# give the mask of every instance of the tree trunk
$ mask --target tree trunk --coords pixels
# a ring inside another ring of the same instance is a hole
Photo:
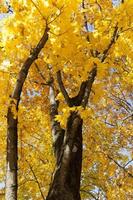
[[[10,99],[10,103],[8,107],[7,120],[7,148],[6,175],[6,186],[5,199],[8,200],[17,200],[17,169],[18,145],[17,147],[18,139],[18,115],[17,117],[18,112],[18,108],[22,91],[23,86],[27,76],[30,68],[33,62],[37,59],[40,52],[46,43],[48,39],[48,34],[49,28],[46,26],[44,33],[42,37],[37,45],[33,50],[30,55],[26,60],[23,65],[19,73],[17,81],[11,96]]]
[[[72,112],[69,117],[67,123],[66,131],[65,131],[63,143],[62,143],[60,152],[58,155],[58,157],[56,165],[56,170],[54,174],[53,180],[51,184],[49,192],[47,197],[46,200],[80,200],[80,179],[81,175],[82,155],[82,120],[80,116],[75,112]]]
[[[54,86],[53,82],[51,82],[49,93],[49,97],[51,110],[50,114],[51,118],[52,130],[53,142],[54,152],[56,160],[56,169],[53,178],[46,200],[81,200],[80,193],[80,183],[82,163],[82,129],[83,121],[80,116],[78,112],[71,112],[67,120],[67,124],[65,130],[61,128],[60,123],[55,120],[56,115],[58,115],[58,106],[59,102],[56,101],[55,95]],[[60,90],[62,93],[68,106],[71,107],[78,106],[82,106],[85,110],[88,101],[93,83],[97,73],[97,67],[95,64],[94,67],[90,72],[88,78],[85,82],[82,82],[77,96],[70,98],[62,80],[61,73],[59,70],[57,73],[57,79],[59,86]]]
[[[8,125],[7,136],[7,163],[6,180],[6,192],[5,199],[8,200],[17,200],[17,154],[18,156],[17,149],[17,139],[18,141],[17,126],[18,120],[14,118],[13,114],[11,110],[11,107],[8,108],[7,121]]]

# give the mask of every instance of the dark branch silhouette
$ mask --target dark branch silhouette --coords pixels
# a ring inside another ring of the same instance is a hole
[[[101,62],[105,62],[103,61],[107,58],[108,54],[109,51],[118,38],[119,37],[118,30],[118,26],[116,25],[111,39],[109,44],[105,50],[103,51],[103,55],[101,59]]]
[[[61,91],[65,99],[65,100],[69,107],[78,106],[83,105],[81,106],[86,107],[91,90],[92,86],[92,85],[94,81],[97,71],[96,65],[91,71],[89,74],[88,79],[88,80],[82,82],[79,90],[78,95],[77,95],[74,97],[70,98],[62,80],[61,73],[61,71],[58,71],[57,74],[57,80]]]

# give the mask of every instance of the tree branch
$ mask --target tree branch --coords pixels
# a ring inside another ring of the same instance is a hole
[[[19,73],[16,85],[13,92],[11,96],[11,98],[18,100],[20,100],[20,97],[23,85],[27,76],[29,69],[33,62],[37,59],[40,52],[46,43],[48,39],[48,34],[49,28],[46,26],[44,33],[42,37],[37,45],[33,50],[30,55],[25,62],[22,67]]]
[[[85,108],[88,102],[88,101],[90,94],[92,86],[93,83],[97,74],[97,67],[95,64],[95,66],[91,71],[89,74],[89,75],[86,86],[84,97],[82,102],[82,106]]]
[[[46,43],[48,39],[48,33],[49,29],[47,24],[43,35],[36,47],[33,50],[22,66],[19,72],[17,80],[13,91],[10,97],[11,98],[10,103],[8,107],[7,116],[7,160],[6,165],[7,169],[6,174],[6,193],[5,198],[8,199],[12,196],[12,198],[17,199],[17,189],[18,187],[17,180],[18,152],[18,108],[20,100],[20,97],[22,92],[23,86],[27,77],[29,70],[34,61],[37,59],[40,52]],[[12,108],[14,108],[15,106],[15,115]]]
[[[103,55],[101,59],[101,62],[105,62],[103,61],[107,58],[108,54],[109,51],[118,38],[119,37],[118,30],[118,26],[116,25],[114,29],[114,31],[110,42],[106,49],[103,51]]]
[[[42,79],[46,81],[46,80],[39,67],[38,68],[38,64],[36,62],[34,63],[36,68]]]
[[[28,164],[31,171],[33,175],[38,186],[40,192],[43,199],[45,200],[45,198],[42,191],[41,186],[35,173],[32,167],[28,161],[26,159],[27,164]]]
[[[59,9],[60,11],[60,13],[55,16],[49,23],[48,21],[48,25],[55,21],[63,12],[64,5]]]
[[[111,160],[120,168],[125,171],[128,175],[129,176],[132,178],[133,178],[133,174],[132,174],[128,171],[126,171],[128,170],[124,168],[126,167],[121,166],[118,162],[111,157],[112,156],[107,155],[107,157]]]
[[[86,193],[92,197],[93,199],[98,200],[98,198],[96,198],[94,194],[93,194],[89,191],[87,191],[83,189],[82,189],[79,191]]]
[[[81,84],[80,89],[78,95],[74,98],[77,99],[78,104],[80,105],[82,101],[85,94],[85,92],[87,85],[87,81],[83,81]]]
[[[50,109],[51,125],[52,132],[53,142],[54,153],[56,160],[57,164],[59,161],[60,155],[64,137],[64,131],[65,133],[64,129],[61,128],[60,123],[55,120],[56,115],[58,115],[58,103],[55,98],[55,93],[53,84],[51,84],[49,88],[49,93]]]
[[[78,106],[82,105],[85,108],[87,104],[89,96],[91,91],[92,85],[94,81],[95,77],[97,73],[97,67],[95,66],[91,71],[89,74],[88,80],[83,82],[82,83],[80,87],[80,89],[78,95],[74,97],[70,98],[65,88],[64,84],[62,80],[61,73],[59,70],[57,73],[57,80],[61,91],[65,99],[65,100],[69,107]]]
[[[38,7],[33,0],[31,0],[32,3],[38,11],[44,20],[46,20],[46,19],[39,8]]]
[[[128,166],[132,161],[133,163],[133,159],[129,160],[124,166],[124,168]]]
[[[61,71],[59,70],[57,73],[57,79],[59,87],[65,99],[65,100],[69,106],[71,106],[70,103],[70,98],[67,92],[63,83],[61,75]]]
[[[88,25],[88,23],[87,20],[88,22],[86,14],[84,12],[84,23],[86,31],[89,32]],[[85,9],[85,2],[86,1],[82,0],[82,8]],[[89,38],[86,39],[89,41]]]

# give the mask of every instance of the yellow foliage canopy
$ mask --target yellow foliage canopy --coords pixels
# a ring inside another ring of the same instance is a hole
[[[38,185],[34,175],[30,167],[32,166],[42,190],[44,196],[46,196],[54,167],[54,159],[52,151],[52,143],[49,112],[49,101],[48,97],[49,91],[47,83],[52,75],[55,80],[54,85],[56,93],[56,98],[59,102],[59,115],[56,116],[56,120],[60,122],[63,128],[66,126],[66,121],[72,109],[80,113],[84,121],[84,150],[81,191],[83,199],[91,199],[94,197],[102,199],[115,200],[124,200],[133,198],[132,184],[132,144],[131,140],[132,136],[131,132],[132,128],[131,122],[133,118],[132,90],[133,82],[133,36],[132,32],[133,28],[133,0],[127,0],[117,5],[113,5],[111,0],[83,0],[21,0],[10,0],[9,3],[13,11],[7,17],[0,20],[0,58],[0,131],[1,135],[0,140],[1,149],[0,156],[0,182],[3,182],[4,177],[6,130],[6,116],[7,108],[10,102],[9,96],[14,87],[18,73],[22,65],[42,36],[47,23],[50,29],[48,42],[39,55],[37,61],[32,66],[29,74],[24,86],[18,113],[13,109],[14,116],[19,116],[19,188],[18,199],[42,199]],[[86,80],[91,69],[93,68],[94,64],[97,65],[98,72],[86,110],[81,107],[68,108],[61,93],[60,94],[56,78],[56,71],[62,70],[64,84],[71,97],[75,96],[78,92],[81,82]],[[4,13],[8,12],[8,7],[5,1],[0,1],[0,12]]]

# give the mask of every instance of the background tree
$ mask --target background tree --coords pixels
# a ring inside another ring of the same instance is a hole
[[[132,43],[132,9],[133,5],[131,0],[123,1],[116,6],[112,1],[78,1],[40,1],[21,1],[10,0],[10,5],[14,13],[2,21],[1,32],[1,52],[0,56],[1,64],[0,68],[1,78],[0,82],[1,94],[0,102],[1,108],[1,136],[0,141],[2,148],[1,155],[1,181],[4,176],[4,164],[6,128],[6,114],[9,107],[9,96],[13,93],[18,75],[27,58],[31,58],[39,41],[43,34],[47,22],[49,29],[48,33],[49,37],[47,43],[31,66],[27,79],[24,85],[18,111],[13,105],[12,110],[14,116],[14,120],[18,118],[18,169],[18,199],[43,199],[47,196],[50,200],[51,192],[60,180],[56,181],[59,164],[61,169],[65,168],[68,173],[68,166],[71,171],[63,181],[67,182],[65,190],[62,191],[64,195],[68,190],[67,199],[71,199],[71,193],[76,194],[76,199],[80,199],[79,194],[79,178],[81,179],[81,191],[82,199],[132,199],[132,136],[131,132],[132,128],[131,122],[132,118]],[[77,152],[77,147],[81,149],[81,137],[80,144],[78,139],[81,133],[82,120],[83,122],[83,164],[81,178],[80,178],[81,158],[81,154]],[[69,152],[71,158],[66,166],[61,167],[64,160],[67,152]],[[54,142],[53,148],[55,154],[52,153],[52,142],[51,133],[52,131]],[[74,175],[72,180],[71,176],[77,169],[79,176]],[[83,101],[84,97],[89,98],[89,103]],[[73,187],[74,183],[73,181],[77,182],[76,189]],[[72,158],[72,154],[78,155]],[[70,149],[66,148],[68,143]],[[63,141],[64,135],[67,136]],[[79,164],[75,165],[78,160]],[[47,194],[50,187],[49,195]]]

